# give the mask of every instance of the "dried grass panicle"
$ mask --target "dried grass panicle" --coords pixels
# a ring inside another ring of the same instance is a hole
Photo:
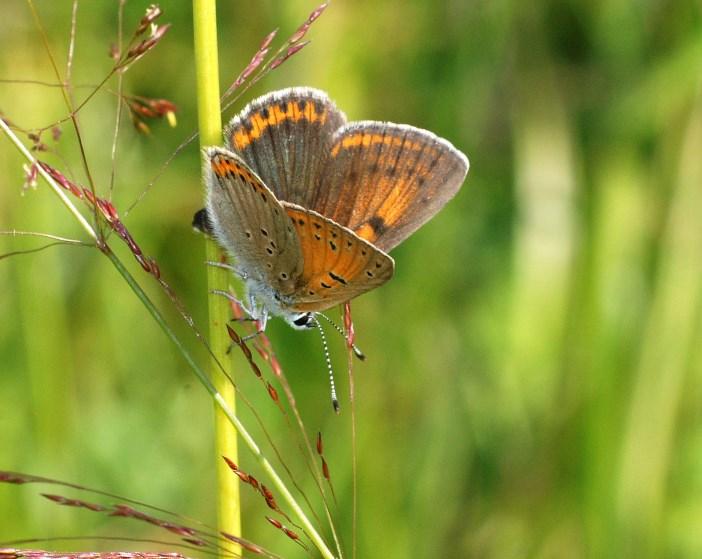
[[[54,552],[43,550],[17,549],[15,548],[0,548],[0,559],[188,559],[183,554],[172,552],[163,553],[157,552],[60,552]]]
[[[264,554],[268,555],[265,550],[261,547],[248,541],[228,533],[224,532],[220,532],[221,536],[228,540],[238,544],[243,548],[253,553],[261,555]]]
[[[284,525],[279,521],[269,516],[265,516],[266,519],[271,525],[280,530],[288,537],[297,543],[301,545],[305,549],[309,548],[300,540],[300,536],[294,531],[290,529]]]
[[[31,150],[38,152],[45,152],[49,149],[47,145],[41,141],[40,134],[31,132],[27,134],[28,139],[32,142]]]
[[[269,382],[264,379],[260,368],[254,360],[252,352],[244,340],[236,332],[230,325],[226,325],[227,330],[229,337],[241,350],[248,363],[249,367],[257,378],[263,383],[269,396],[284,415],[285,413],[277,389]],[[254,347],[264,360],[268,362],[271,369],[278,378],[282,378],[282,369],[277,359],[274,355],[268,339],[263,332],[257,332],[257,338],[264,338],[268,348],[256,343]],[[239,316],[239,312],[233,309],[233,314],[235,318]],[[231,306],[235,307],[236,303]]]
[[[124,57],[123,56],[118,64],[119,68],[124,68],[140,58],[156,46],[170,28],[172,24],[165,24],[158,26],[154,26],[149,37],[143,40],[135,46],[129,49]]]
[[[221,540],[225,539],[240,545],[249,552],[260,555],[273,556],[264,548],[249,541],[225,532],[213,533],[166,520],[144,512],[124,503],[104,505],[55,494],[40,494],[44,497],[57,504],[105,514],[112,517],[130,518],[153,525],[179,537],[184,544],[216,552],[221,549]],[[177,559],[185,556],[179,553],[139,552],[52,552],[12,548],[0,548],[0,559],[12,559],[22,557],[39,558],[39,557],[75,559],[133,559],[157,559],[164,558]],[[55,484],[71,488],[75,490],[94,491],[83,486],[62,482],[48,478],[0,470],[0,483],[18,484],[39,483]],[[251,483],[260,493],[258,482]],[[104,496],[119,497],[98,492]],[[235,469],[235,464],[231,463]]]
[[[261,357],[268,363],[271,370],[276,377],[281,378],[283,374],[282,367],[274,352],[270,339],[263,332],[257,339],[255,347]]]
[[[249,485],[258,493],[263,497],[268,507],[282,515],[286,520],[290,521],[290,517],[280,508],[272,492],[265,484],[261,483],[252,475],[240,469],[236,463],[227,457],[223,457],[224,460],[233,473],[239,478],[242,483]]]
[[[249,63],[225,92],[224,97],[228,96],[236,89],[243,84],[246,79],[261,65],[269,51],[269,47],[272,41],[277,34],[278,30],[276,28],[266,36]]]
[[[137,261],[145,271],[153,276],[162,283],[160,269],[154,259],[146,256],[141,249],[120,218],[117,209],[109,200],[95,196],[89,189],[79,186],[53,167],[41,160],[36,163],[44,170],[63,188],[78,198],[85,201],[88,205],[96,208],[110,227],[127,245]],[[103,244],[102,249],[107,249]]]
[[[270,32],[264,39],[249,63],[227,89],[223,97],[225,99],[240,87],[260,68],[260,72],[251,79],[249,86],[254,84],[269,71],[276,68],[307,45],[310,41],[300,42],[307,33],[311,26],[320,16],[328,6],[328,2],[323,2],[309,14],[307,18],[275,53],[266,61],[268,55],[270,51],[270,46],[278,31],[277,29]]]
[[[108,508],[99,504],[77,499],[68,498],[60,495],[43,493],[40,495],[60,505],[86,509],[95,512],[104,512],[108,510]]]
[[[262,375],[260,369],[257,365],[253,360],[252,352],[243,340],[230,325],[226,325],[227,331],[229,337],[241,350],[244,356],[247,360],[252,370],[257,378],[262,379]]]
[[[23,164],[24,179],[22,187],[22,195],[30,189],[35,190],[37,187],[38,171],[38,167],[34,164]]]
[[[310,41],[306,41],[301,43],[296,43],[288,47],[284,54],[273,60],[270,66],[271,70],[276,68],[286,61],[295,54],[301,50],[310,43]]]
[[[328,2],[324,2],[321,4],[311,12],[306,20],[296,31],[289,39],[289,44],[293,44],[301,40],[305,36],[313,22],[320,17],[320,16],[328,6]]]
[[[267,390],[272,400],[277,403],[280,402],[278,393],[276,389],[272,386],[270,382],[268,382],[267,385]]]
[[[29,483],[35,483],[41,481],[46,481],[40,478],[26,474],[23,474],[15,472],[4,471],[0,471],[0,483],[6,483],[19,485]]]
[[[325,479],[331,484],[331,481],[329,467],[327,462],[323,455],[323,444],[322,433],[318,432],[316,444],[316,449],[321,461],[322,472]]]
[[[138,131],[146,134],[150,133],[150,129],[143,119],[165,119],[172,128],[176,125],[176,119],[175,115],[178,109],[174,103],[166,99],[153,99],[140,96],[124,96],[124,100],[129,111],[133,124]]]
[[[114,70],[124,70],[131,64],[140,58],[156,46],[170,28],[172,24],[157,25],[155,22],[163,13],[162,9],[156,4],[152,4],[146,10],[144,15],[139,22],[133,33],[131,38],[126,47],[126,53],[120,50],[120,47],[114,43],[110,45],[109,51],[109,55],[115,62]],[[148,31],[148,37],[135,44],[140,37],[144,35]]]
[[[343,321],[346,341],[348,349],[352,351],[354,346],[355,340],[355,332],[351,312],[351,304],[349,300],[344,304],[343,317]]]
[[[204,540],[194,539],[198,534],[197,529],[182,525],[173,523],[139,511],[128,505],[122,504],[116,504],[111,509],[110,516],[131,518],[145,522],[164,529],[174,534],[181,536],[188,537],[188,542],[201,546],[206,546],[207,544]]]
[[[323,444],[322,433],[318,432],[317,440],[316,443],[316,447],[317,453],[321,456],[323,453]]]
[[[61,495],[53,494],[47,494],[41,493],[42,496],[60,505],[78,508],[82,508],[94,512],[103,512],[113,517],[119,517],[130,518],[148,523],[166,530],[171,533],[188,538],[188,542],[200,546],[206,546],[206,542],[195,537],[199,534],[196,529],[183,525],[171,522],[140,511],[129,505],[123,504],[117,504],[106,506],[84,500],[66,497]]]
[[[135,36],[138,36],[144,33],[154,22],[157,18],[161,16],[163,12],[160,7],[156,4],[151,4],[146,10],[145,14],[140,21],[138,26],[135,31]]]

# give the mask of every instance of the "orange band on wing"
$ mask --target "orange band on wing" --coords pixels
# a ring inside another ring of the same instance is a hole
[[[354,134],[345,136],[340,143],[336,143],[332,149],[331,154],[334,158],[338,155],[341,149],[348,149],[356,147],[369,147],[373,145],[382,144],[390,146],[403,146],[403,149],[417,151],[425,148],[426,144],[412,142],[397,136],[377,134],[368,134],[365,130]]]
[[[235,162],[229,159],[225,159],[221,157],[215,156],[210,160],[211,167],[213,171],[217,176],[222,177],[226,176],[229,173],[235,173],[243,176],[243,179],[248,182],[253,181],[253,177],[249,170]]]
[[[285,103],[273,104],[259,111],[252,114],[248,117],[248,127],[243,124],[233,131],[230,139],[232,146],[240,151],[260,137],[269,126],[276,126],[286,120],[296,121],[303,120],[324,124],[327,118],[327,112],[326,107],[319,113],[315,102],[305,102],[303,107],[299,101],[289,101]]]

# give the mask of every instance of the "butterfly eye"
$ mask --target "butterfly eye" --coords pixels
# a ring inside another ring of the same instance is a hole
[[[312,328],[314,324],[312,314],[308,312],[301,315],[293,321],[294,325],[301,328],[307,327],[308,328]]]

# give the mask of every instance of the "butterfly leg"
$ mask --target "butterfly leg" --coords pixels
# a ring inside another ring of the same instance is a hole
[[[245,271],[239,269],[232,265],[225,263],[213,261],[206,261],[205,263],[210,266],[221,268],[231,271],[241,279],[246,280],[248,276]]]
[[[247,341],[256,337],[264,332],[266,327],[268,316],[268,311],[263,308],[260,318],[257,323],[257,330],[253,333],[243,337],[241,341]]]
[[[268,317],[268,311],[264,308],[259,309],[254,296],[250,295],[249,298],[249,308],[243,302],[227,291],[221,290],[211,290],[210,293],[223,296],[240,307],[247,316],[239,320],[251,320],[257,322],[257,331],[241,338],[243,342],[247,341],[254,338],[265,331]]]
[[[243,302],[227,291],[221,290],[210,290],[211,294],[219,295],[223,296],[232,302],[236,304],[243,310],[245,314],[253,320],[259,320],[256,310],[255,306],[247,307]]]

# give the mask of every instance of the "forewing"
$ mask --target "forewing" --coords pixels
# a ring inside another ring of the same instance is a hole
[[[225,130],[225,143],[233,151],[237,153],[260,177],[279,199],[309,207],[324,161],[330,150],[334,132],[345,123],[346,119],[324,92],[315,89],[298,87],[272,92],[251,102],[240,114],[232,119]]]
[[[352,232],[316,212],[292,204],[282,203],[295,228],[300,242],[304,267],[295,292],[292,296],[294,303],[291,308],[298,311],[320,311],[347,301],[381,285],[392,277],[394,270],[394,262],[392,258]]]
[[[302,271],[301,250],[297,234],[286,212],[269,188],[262,181],[237,155],[224,148],[213,147],[207,149],[207,210],[216,239],[237,259],[236,265],[250,276],[271,286],[282,294],[291,293]]]
[[[348,123],[337,131],[322,173],[316,197],[309,207],[347,227],[382,250],[388,252],[434,216],[458,191],[467,173],[469,164],[467,158],[447,141],[428,131],[405,125],[370,121]]]

